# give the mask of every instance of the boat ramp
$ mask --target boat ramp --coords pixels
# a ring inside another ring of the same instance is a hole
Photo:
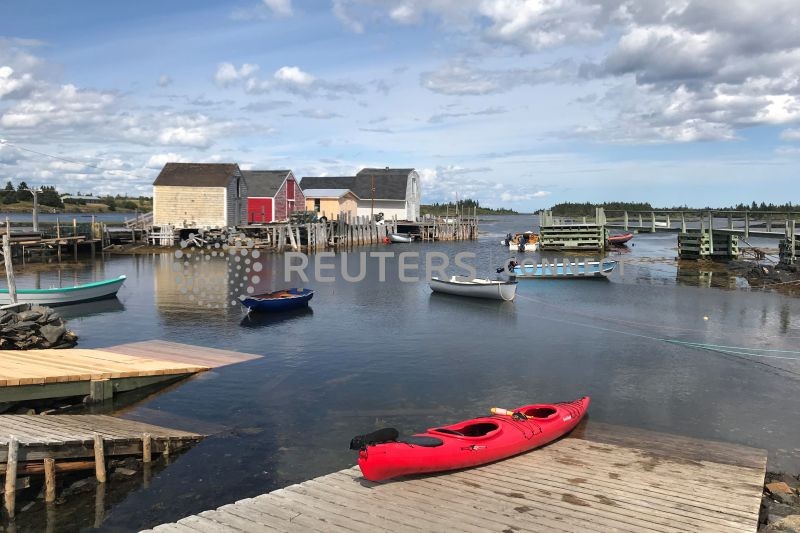
[[[737,445],[686,438],[584,421],[567,437],[538,450],[485,466],[436,475],[414,476],[377,484],[364,480],[357,466],[198,514],[149,530],[155,532],[276,531],[280,532],[321,531],[462,531],[466,532],[555,531],[679,532],[683,531],[754,532],[757,527],[766,463],[766,452]]]

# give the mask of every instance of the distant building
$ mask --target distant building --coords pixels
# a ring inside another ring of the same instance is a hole
[[[291,170],[256,170],[252,171],[242,171],[248,186],[247,213],[246,219],[248,223],[262,223],[286,220],[292,212],[305,210],[305,197]]]
[[[153,225],[158,226],[171,225],[178,228],[213,228],[230,227],[242,224],[246,218],[247,200],[247,184],[237,164],[231,163],[210,164],[188,163],[167,163],[153,183]]]
[[[329,219],[334,219],[340,214],[346,214],[350,216],[357,216],[359,197],[349,189],[306,189],[304,192],[306,200],[306,210],[317,212],[320,217],[324,216]]]
[[[396,216],[398,220],[417,220],[420,215],[421,191],[419,174],[413,169],[371,168],[364,168],[356,176],[346,177],[304,177],[300,183],[304,191],[311,189],[346,189],[351,191],[358,197],[357,206],[357,214],[369,216],[373,209],[374,202],[374,213],[383,213],[385,218],[390,219]]]

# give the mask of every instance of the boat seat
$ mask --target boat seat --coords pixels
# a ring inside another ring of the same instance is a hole
[[[443,445],[443,440],[434,437],[420,436],[407,436],[409,437],[404,437],[398,440],[398,442],[424,447],[435,447]]]

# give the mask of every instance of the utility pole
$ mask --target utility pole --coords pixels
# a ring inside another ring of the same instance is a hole
[[[8,291],[10,300],[14,304],[18,303],[15,278],[12,261],[12,255],[10,243],[10,223],[8,217],[6,217],[6,230],[2,240],[2,247],[8,286]]]
[[[34,188],[27,188],[22,190],[24,190],[32,193],[33,200],[32,219],[33,231],[38,233],[39,229],[39,219],[38,217],[39,213],[38,194],[43,190]]]

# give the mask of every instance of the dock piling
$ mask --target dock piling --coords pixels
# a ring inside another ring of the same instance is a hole
[[[152,461],[152,436],[148,433],[144,433],[142,436],[142,447],[143,453],[142,457],[143,463],[147,464]]]
[[[102,437],[99,433],[95,433],[94,438],[95,473],[97,481],[102,484],[106,482],[106,470],[105,461],[104,442]]]
[[[56,490],[56,483],[55,460],[52,458],[46,458],[43,460],[44,466],[45,494],[44,499],[47,504],[55,500]]]
[[[8,442],[7,462],[6,467],[4,493],[4,501],[6,512],[9,518],[13,518],[15,514],[15,505],[16,485],[18,458],[18,450],[19,444],[17,439],[12,436]]]

